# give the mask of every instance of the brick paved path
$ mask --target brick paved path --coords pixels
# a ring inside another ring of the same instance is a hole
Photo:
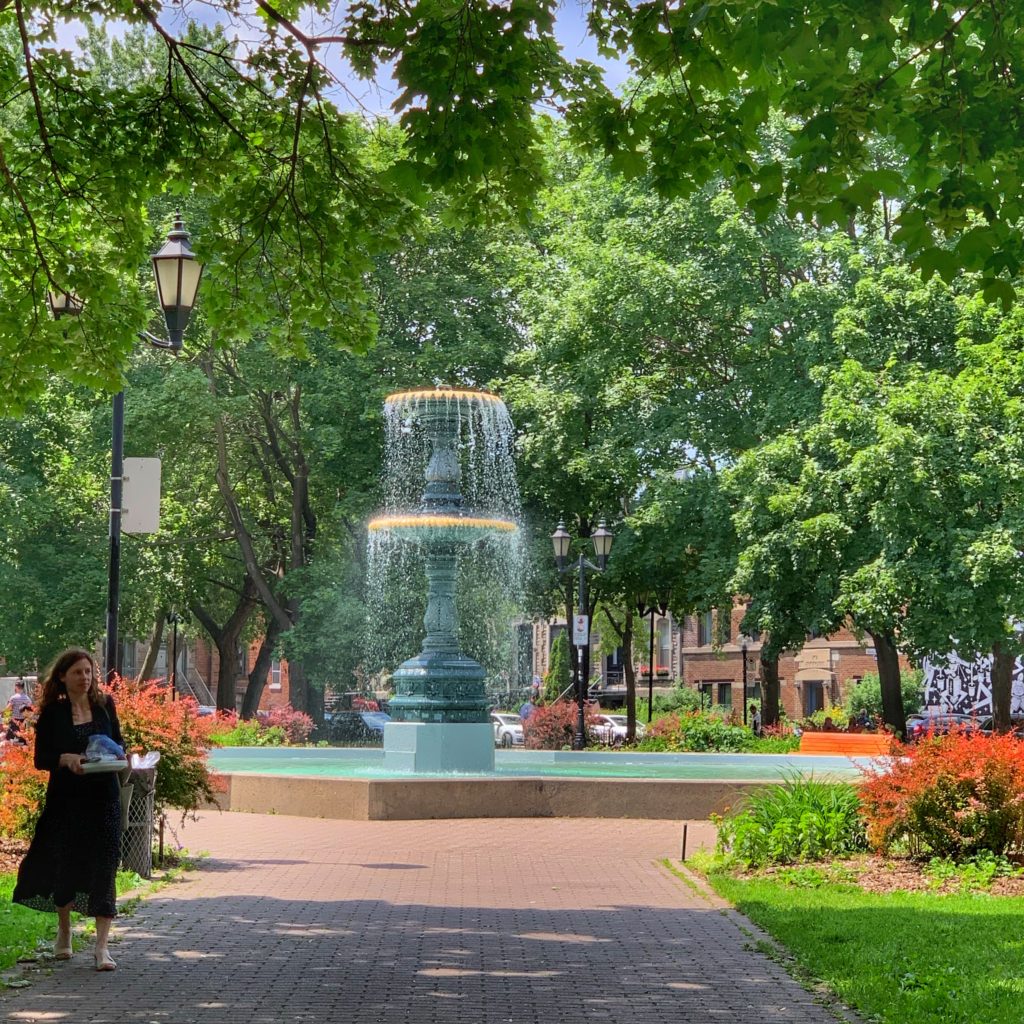
[[[834,1024],[835,1019],[777,965],[749,948],[740,917],[701,896],[657,862],[678,855],[680,826],[673,822],[598,820],[473,820],[406,822],[357,822],[209,813],[182,832],[187,847],[210,854],[202,870],[159,891],[114,927],[123,940],[113,950],[120,967],[114,974],[95,974],[90,951],[39,976],[33,986],[0,996],[0,1021],[66,1021],[70,1024],[278,1024],[284,1022],[375,1024],[582,1024],[687,1024],[691,1022]]]

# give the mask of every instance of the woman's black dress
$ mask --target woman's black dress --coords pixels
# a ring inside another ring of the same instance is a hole
[[[105,706],[93,705],[93,721],[80,726],[73,723],[70,703],[65,698],[43,708],[36,726],[34,765],[50,772],[45,804],[28,851],[20,866],[13,901],[37,910],[52,912],[58,907],[70,904],[80,913],[95,917],[116,916],[116,873],[120,858],[121,821],[120,786],[116,772],[80,775],[58,766],[61,753],[84,753],[90,735],[102,733],[124,746],[113,702],[109,697]]]

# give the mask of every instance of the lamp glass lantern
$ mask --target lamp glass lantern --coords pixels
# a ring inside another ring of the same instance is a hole
[[[84,304],[74,291],[65,291],[58,289],[52,289],[47,292],[47,305],[55,321],[63,316],[77,316],[82,312]]]
[[[561,568],[565,563],[569,553],[571,545],[571,537],[565,527],[564,521],[560,521],[555,531],[551,536],[552,544],[557,565]]]
[[[194,305],[204,267],[197,259],[189,244],[189,236],[184,227],[180,214],[176,214],[174,225],[161,249],[152,256],[152,260],[159,300],[165,317],[171,348],[180,349],[187,324]]]
[[[604,520],[602,520],[593,534],[591,538],[598,561],[602,569],[605,567],[612,546],[613,536],[612,532],[608,529]]]

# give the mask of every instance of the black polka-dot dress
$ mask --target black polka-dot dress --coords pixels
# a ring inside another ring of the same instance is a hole
[[[54,912],[57,907],[71,904],[75,911],[94,917],[116,917],[116,873],[120,858],[121,829],[120,786],[116,773],[77,775],[65,769],[52,770],[45,805],[29,850],[19,869],[18,881],[13,896],[14,902],[42,911]],[[71,723],[64,745],[73,745],[71,752],[83,752],[90,736],[96,733],[115,734],[114,738],[120,743],[120,731],[111,705],[108,716],[95,709],[92,722],[79,725]],[[111,718],[115,729],[109,729]]]

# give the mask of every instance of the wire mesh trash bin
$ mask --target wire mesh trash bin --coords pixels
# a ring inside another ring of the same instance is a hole
[[[153,865],[154,802],[157,768],[134,768],[129,776],[133,788],[127,815],[127,823],[122,834],[122,854],[121,865],[123,869],[133,871],[145,879],[151,878]]]

